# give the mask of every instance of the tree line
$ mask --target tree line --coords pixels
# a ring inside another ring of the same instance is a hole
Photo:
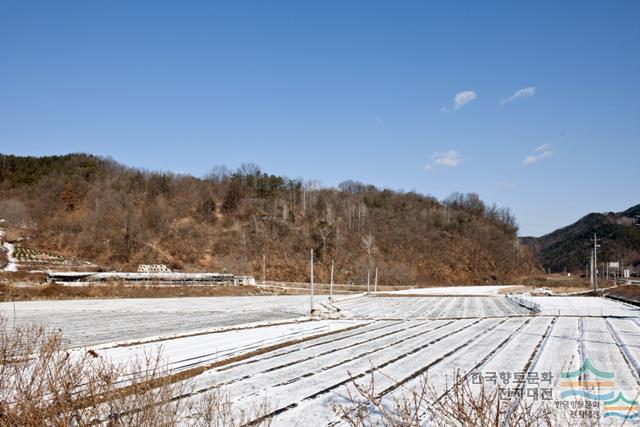
[[[475,194],[454,194],[443,200],[422,194],[381,189],[352,180],[343,181],[337,188],[324,188],[316,181],[307,181],[268,174],[253,164],[245,164],[234,170],[219,165],[204,177],[145,171],[124,166],[110,159],[84,154],[72,154],[64,156],[26,157],[0,155],[0,215],[12,223],[29,229],[30,245],[95,262],[107,269],[131,269],[142,263],[165,263],[174,269],[227,271],[260,277],[262,256],[267,258],[267,277],[272,280],[303,281],[308,279],[308,251],[315,249],[318,280],[328,280],[329,266],[334,259],[336,282],[361,283],[365,280],[367,267],[378,266],[381,284],[481,283],[506,281],[536,270],[538,265],[528,251],[518,243],[516,220],[508,209],[487,205]]]

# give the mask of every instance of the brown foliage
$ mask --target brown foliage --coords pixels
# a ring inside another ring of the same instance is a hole
[[[161,173],[143,172],[98,159],[89,174],[81,167],[76,173],[64,167],[65,175],[38,170],[37,178],[22,182],[5,173],[6,179],[0,182],[0,197],[24,203],[35,226],[30,232],[33,244],[40,249],[90,260],[109,268],[135,268],[138,263],[162,263],[184,270],[226,270],[239,274],[261,275],[262,254],[267,256],[267,277],[272,280],[291,281],[308,281],[307,255],[312,247],[317,253],[319,280],[325,280],[331,260],[335,260],[335,281],[345,283],[366,281],[367,263],[379,268],[379,284],[427,285],[453,283],[492,283],[508,281],[538,269],[530,253],[517,242],[515,220],[508,210],[485,206],[476,194],[456,195],[442,202],[428,196],[384,190],[350,181],[335,188],[324,189],[315,184],[264,174],[254,165],[245,165],[234,173],[222,168],[205,179]],[[369,254],[362,241],[371,235],[376,248]],[[73,201],[59,199],[69,188],[73,189]]]

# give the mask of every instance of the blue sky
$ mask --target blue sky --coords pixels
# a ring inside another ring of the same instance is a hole
[[[125,164],[148,169],[203,175],[214,165],[236,166],[252,161],[271,173],[317,180],[328,187],[351,178],[385,188],[413,190],[443,198],[455,191],[478,193],[486,202],[511,207],[518,219],[522,235],[541,235],[593,211],[621,210],[640,202],[640,24],[640,1],[425,2],[354,1],[290,2],[42,1],[22,1],[0,3],[0,152],[25,155],[41,155],[83,151],[111,157]]]

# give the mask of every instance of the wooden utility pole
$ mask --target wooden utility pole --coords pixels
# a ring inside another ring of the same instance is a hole
[[[311,249],[310,254],[310,314],[313,314],[314,310],[314,262],[313,249]]]
[[[589,265],[589,277],[591,284],[591,289],[596,290],[596,287],[594,279],[594,274],[593,274],[595,270],[593,266],[593,251],[591,252],[591,256],[589,259],[590,264]]]
[[[367,293],[369,296],[370,292],[371,256],[374,242],[374,238],[372,234],[368,234],[368,235],[362,238],[363,243],[367,252]]]
[[[332,260],[331,263],[330,282],[330,301],[333,301],[333,293],[334,267],[334,260]]]
[[[594,289],[597,290],[598,288],[598,283],[597,264],[597,247],[598,249],[597,240],[597,236],[595,232],[594,235]]]
[[[378,273],[378,269],[376,266],[375,271],[374,288],[374,292],[377,292]]]

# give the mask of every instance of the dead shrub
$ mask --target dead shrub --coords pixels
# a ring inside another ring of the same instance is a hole
[[[167,427],[186,424],[198,426],[240,426],[271,412],[267,402],[252,412],[237,411],[228,396],[218,389],[200,394],[198,399],[175,399],[176,396],[189,397],[193,392],[193,386],[188,380],[171,383],[167,381],[170,372],[165,368],[160,353],[146,356],[127,364],[115,364],[104,360],[94,351],[66,351],[62,345],[62,334],[36,325],[20,326],[10,325],[6,319],[0,317],[0,426],[54,426],[58,427],[100,425],[114,427],[129,426]],[[257,425],[270,425],[268,419]]]
[[[468,376],[454,371],[452,385],[447,384],[443,389],[431,383],[425,373],[417,378],[417,385],[393,396],[375,390],[374,371],[366,383],[358,383],[352,378],[345,403],[335,404],[332,409],[350,427],[367,427],[371,426],[392,427],[418,427],[426,425],[440,427],[505,427],[528,426],[583,426],[585,419],[571,418],[568,413],[557,410],[551,401],[535,401],[524,399],[500,400],[500,387],[487,388],[483,385],[472,385]],[[589,419],[589,425],[596,426],[601,425],[600,419]]]

